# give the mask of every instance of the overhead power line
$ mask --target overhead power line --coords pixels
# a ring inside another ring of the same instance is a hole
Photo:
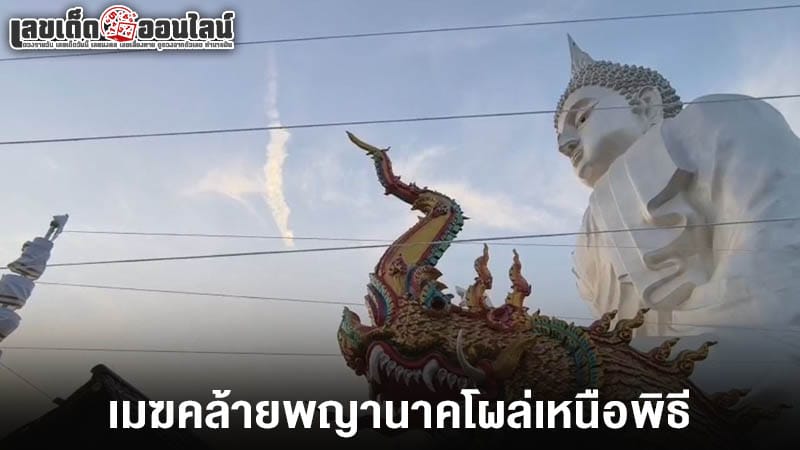
[[[541,26],[637,20],[698,16],[733,14],[786,10],[800,8],[799,4],[769,6],[745,8],[656,13],[636,15],[627,15],[536,21],[445,27],[371,32],[336,34],[267,39],[235,42],[236,46],[276,44],[318,41],[382,37],[440,33],[536,27]],[[112,51],[78,52],[72,53],[33,55],[18,57],[0,58],[0,62],[6,62],[41,59],[82,57],[147,51],[151,50],[136,50]]]
[[[265,300],[287,302],[312,303],[321,304],[365,307],[365,303],[330,300],[302,299],[245,295],[177,290],[156,289],[89,284],[51,282],[38,282],[37,284],[68,287],[140,292],[178,295],[201,296],[242,299]],[[766,327],[759,327],[740,325],[706,324],[672,323],[673,325],[723,329],[736,329],[766,331],[793,332],[800,332],[800,328]],[[597,318],[555,315],[554,317],[564,320],[574,320],[592,322]],[[644,321],[645,324],[659,325],[657,323]]]
[[[190,238],[246,239],[263,240],[290,240],[364,242],[370,242],[393,243],[396,239],[357,238],[352,237],[296,236],[267,235],[198,233],[166,232],[159,232],[99,230],[94,231],[86,230],[66,230],[61,233],[87,234],[92,235],[161,237]],[[501,246],[536,247],[605,248],[655,250],[660,247],[649,247],[634,245],[579,244],[575,243],[564,244],[554,243],[506,242],[496,242],[492,245]],[[788,250],[784,248],[727,248],[717,247],[711,248],[707,247],[706,250],[725,252],[783,252]],[[479,242],[465,242],[469,244],[483,245]],[[691,248],[701,248],[692,244]],[[458,244],[462,242],[454,242]]]
[[[36,281],[38,285],[45,285],[84,288],[97,289],[141,292],[146,293],[154,293],[178,295],[201,296],[207,297],[224,298],[251,300],[288,302],[297,303],[325,304],[330,305],[361,306],[365,306],[363,303],[340,301],[330,301],[310,299],[245,295],[225,293],[178,290],[157,289],[117,286],[89,284]]]
[[[735,14],[740,13],[773,11],[800,8],[800,4],[745,8],[657,13],[634,15],[624,15],[586,18],[563,19],[495,24],[490,24],[467,26],[431,28],[423,29],[371,32],[315,36],[248,41],[245,45],[258,44],[271,44],[339,39],[345,39],[423,34],[514,28],[524,28],[540,26],[620,21],[650,19],[708,15]]]
[[[421,242],[410,244],[377,244],[298,249],[257,251],[245,252],[159,257],[76,262],[50,264],[48,267],[63,267],[131,263],[209,259],[284,254],[317,253],[341,251],[413,246],[449,243],[485,242],[521,239],[532,239],[554,237],[564,237],[626,232],[636,232],[675,229],[698,228],[739,225],[762,223],[774,223],[796,221],[800,221],[800,217],[764,219],[741,221],[734,221],[653,227],[627,228],[607,230],[533,234],[456,239],[451,241],[439,241]]]
[[[102,230],[64,230],[62,233],[98,235],[129,236],[173,237],[223,238],[238,239],[284,240],[334,241],[357,242],[392,242],[392,240],[386,239],[362,238],[330,237],[315,237],[267,235],[229,234],[195,233],[167,232],[138,232],[124,231]]]
[[[448,120],[542,115],[549,114],[555,114],[557,110],[530,110],[525,111],[485,113],[386,119],[310,123],[305,124],[283,125],[273,125],[253,127],[196,130],[125,134],[82,136],[55,138],[10,140],[0,142],[0,146],[96,141],[176,136],[221,134],[242,133],[278,130],[283,129],[302,129],[398,123],[423,122]],[[681,102],[685,105],[713,103],[727,103],[744,101],[769,100],[800,98],[800,94],[787,94],[758,97],[740,97]],[[596,107],[594,111],[622,109],[629,109],[630,106]],[[669,106],[668,104],[653,106]]]
[[[10,373],[27,385],[43,396],[49,401],[52,402],[54,398],[47,393],[47,392],[40,388],[26,377],[21,374],[2,362],[0,362],[0,366],[6,369]]]

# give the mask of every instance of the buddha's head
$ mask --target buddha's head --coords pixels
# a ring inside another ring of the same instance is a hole
[[[577,176],[590,187],[606,172],[615,159],[621,155],[639,138],[651,128],[667,118],[673,117],[681,111],[682,105],[679,97],[666,79],[655,71],[647,68],[594,60],[579,48],[572,38],[568,37],[572,63],[572,77],[556,108],[555,123],[558,139],[559,151],[570,159]]]

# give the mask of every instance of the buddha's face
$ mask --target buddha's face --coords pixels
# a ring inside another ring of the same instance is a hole
[[[634,107],[624,96],[611,89],[595,86],[587,86],[575,90],[565,101],[557,123],[559,151],[569,158],[578,177],[588,186],[593,187],[597,180],[605,174],[611,164],[622,154],[656,122],[660,119],[660,95],[656,89],[645,88],[639,94],[639,102],[641,106]]]

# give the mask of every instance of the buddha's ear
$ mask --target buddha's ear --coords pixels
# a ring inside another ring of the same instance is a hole
[[[662,121],[664,116],[664,108],[662,96],[657,88],[651,86],[647,86],[640,89],[636,96],[636,100],[634,112],[641,117],[644,122],[651,126],[656,124]]]

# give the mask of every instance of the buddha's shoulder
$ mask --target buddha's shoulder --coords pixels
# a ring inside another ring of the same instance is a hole
[[[705,95],[686,103],[680,113],[670,121],[677,125],[697,127],[702,125],[735,126],[744,123],[752,124],[754,121],[784,125],[785,121],[781,113],[771,105],[763,99],[746,95],[721,93]]]
[[[661,129],[661,137],[673,160],[680,167],[691,171],[704,169],[712,171],[714,166],[711,162],[723,157],[727,161],[748,161],[778,167],[776,161],[791,164],[800,164],[800,142],[783,115],[764,99],[738,94],[714,94],[700,97],[686,104],[680,113],[670,119],[665,120]]]
[[[687,108],[717,103],[723,103],[733,101],[737,102],[740,101],[764,101],[758,98],[742,94],[728,93],[718,93],[714,94],[709,94],[698,97],[687,103]]]

